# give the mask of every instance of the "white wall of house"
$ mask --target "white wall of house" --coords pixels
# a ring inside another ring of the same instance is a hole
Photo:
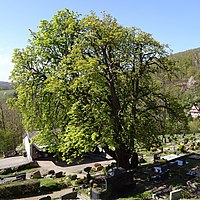
[[[32,155],[31,157],[32,153],[31,151],[32,151],[30,142],[28,137],[26,134],[26,136],[23,140],[23,144],[24,142],[25,149],[27,153],[27,157],[29,161],[32,161]]]
[[[193,105],[189,112],[190,112],[190,113],[193,118],[197,118],[200,117],[200,109],[197,105]]]

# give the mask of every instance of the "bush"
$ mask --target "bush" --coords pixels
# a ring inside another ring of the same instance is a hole
[[[178,150],[181,152],[185,152],[185,146],[183,144],[179,144],[178,146]]]
[[[200,121],[190,121],[188,125],[189,125],[189,128],[191,132],[195,133],[199,132],[200,122]]]
[[[74,175],[68,175],[67,177],[71,180],[76,180],[77,179],[77,175],[76,174]]]
[[[85,183],[83,182],[85,182],[86,185],[87,181],[86,183],[85,181],[86,181],[86,179],[84,180],[84,179],[79,178],[75,180],[72,180],[71,182],[72,186],[78,186],[83,184]]]
[[[184,144],[187,144],[189,140],[188,138],[184,138]]]
[[[0,186],[0,197],[2,198],[6,198],[6,199],[14,197],[20,197],[29,194],[35,194],[39,193],[40,189],[40,181],[35,179],[32,179],[30,180],[21,181],[2,184]]]
[[[16,148],[17,153],[20,155],[22,155],[22,153],[25,149],[25,147],[23,143],[19,144]]]
[[[146,200],[147,200],[152,198],[152,194],[154,194],[150,191],[146,191],[141,194],[140,195],[141,199]]]
[[[151,152],[156,152],[157,150],[157,148],[155,147],[151,147]]]

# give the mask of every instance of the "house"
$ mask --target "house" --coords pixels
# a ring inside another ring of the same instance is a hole
[[[200,109],[197,104],[193,104],[193,105],[189,112],[191,114],[192,118],[196,119],[196,118],[200,117]]]
[[[45,158],[49,156],[48,152],[46,152],[45,153],[44,148],[48,146],[38,146],[37,144],[31,143],[31,138],[38,134],[40,132],[36,131],[31,131],[33,132],[28,132],[23,135],[23,143],[25,147],[26,155],[29,161],[33,161],[33,160],[41,158]]]

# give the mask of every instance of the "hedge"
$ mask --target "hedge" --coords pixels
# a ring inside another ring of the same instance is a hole
[[[35,194],[39,193],[40,189],[40,180],[35,179],[31,179],[31,180],[20,181],[14,182],[3,184],[0,185],[0,199],[3,198],[20,197],[29,194]]]

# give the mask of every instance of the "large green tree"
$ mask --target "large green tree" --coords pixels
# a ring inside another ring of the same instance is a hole
[[[162,75],[166,77],[172,76],[173,64],[168,58],[168,51],[167,47],[154,40],[151,35],[136,28],[129,28],[121,26],[110,15],[104,14],[102,20],[93,13],[82,18],[77,14],[66,9],[57,13],[50,21],[42,20],[37,32],[31,32],[30,44],[24,49],[16,49],[13,56],[14,68],[11,79],[16,88],[17,94],[17,99],[12,101],[13,106],[17,107],[22,113],[25,127],[27,131],[36,130],[40,131],[39,139],[49,145],[49,151],[62,153],[64,159],[79,156],[85,152],[92,151],[96,146],[101,145],[103,149],[117,161],[118,165],[128,169],[137,165],[137,157],[135,153],[135,143],[140,144],[147,147],[152,144],[159,141],[159,136],[165,133],[166,127],[172,127],[172,124],[180,123],[183,116],[182,108],[169,93],[160,89],[162,85],[162,78],[156,79]]]

